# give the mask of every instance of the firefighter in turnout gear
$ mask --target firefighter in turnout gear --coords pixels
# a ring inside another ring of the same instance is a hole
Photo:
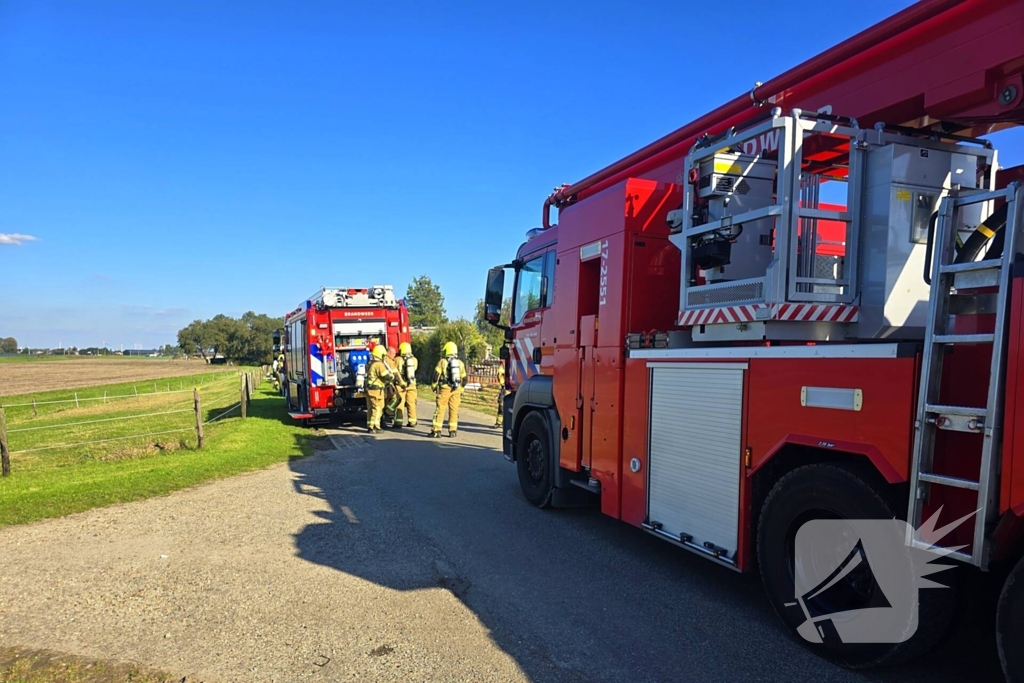
[[[400,371],[397,356],[397,349],[393,346],[387,346],[386,356],[382,359],[393,376],[393,381],[387,387],[385,392],[386,398],[384,410],[384,425],[389,428],[394,428],[396,424],[396,416],[399,411],[403,411],[406,382]]]
[[[411,344],[403,341],[399,346],[399,353],[398,362],[399,374],[406,383],[403,398],[405,411],[403,416],[404,420],[404,426],[415,427],[417,420],[417,409],[416,404],[418,396],[416,381],[416,373],[418,369],[418,360],[412,354]]]
[[[459,406],[467,379],[465,364],[459,359],[457,347],[454,342],[447,342],[443,348],[443,356],[436,366],[433,386],[436,392],[436,407],[432,422],[432,430],[428,436],[435,438],[440,436],[446,410],[448,414],[448,421],[449,437],[457,436]]]
[[[373,350],[370,364],[367,370],[366,381],[366,392],[369,409],[367,420],[368,431],[372,433],[381,431],[381,419],[384,408],[385,396],[385,387],[394,381],[394,376],[383,360],[386,354],[383,346],[377,344]]]

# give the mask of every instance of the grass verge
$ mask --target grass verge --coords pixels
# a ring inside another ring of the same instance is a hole
[[[268,384],[256,390],[248,410],[248,418],[230,417],[206,427],[204,450],[185,448],[162,451],[130,459],[85,461],[73,466],[21,471],[0,480],[0,527],[70,514],[102,506],[152,497],[208,481],[262,468],[295,456],[311,454],[316,433],[288,419],[283,400]]]
[[[0,649],[0,683],[177,683],[181,678],[134,664],[96,660],[44,650],[6,647]]]

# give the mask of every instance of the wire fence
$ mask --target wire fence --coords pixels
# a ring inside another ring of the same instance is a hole
[[[143,457],[169,450],[203,448],[205,439],[204,428],[232,416],[245,418],[254,390],[265,380],[266,368],[258,370],[224,372],[208,381],[202,388],[172,389],[170,383],[164,383],[168,390],[138,393],[81,397],[77,395],[69,399],[54,398],[43,401],[22,402],[0,406],[0,472],[5,476],[10,475],[12,456],[18,472],[67,466],[88,462]],[[39,414],[39,406],[62,406],[58,412]],[[120,399],[139,399],[137,404]],[[138,402],[146,406],[140,413]]]

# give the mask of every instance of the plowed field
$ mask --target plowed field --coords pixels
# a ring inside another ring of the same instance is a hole
[[[46,391],[137,381],[155,380],[227,369],[223,366],[210,366],[203,361],[136,358],[91,358],[84,357],[64,360],[13,362],[0,362],[0,397]]]

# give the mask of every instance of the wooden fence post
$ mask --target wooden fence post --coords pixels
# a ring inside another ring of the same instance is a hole
[[[8,443],[5,413],[3,407],[0,405],[0,474],[5,477],[10,475],[10,453]]]
[[[246,384],[247,386],[246,376],[243,374],[241,378],[240,401],[240,406],[241,416],[244,420],[247,416],[247,393]]]
[[[198,448],[202,449],[204,444],[204,440],[202,419],[200,394],[198,388],[194,388],[194,407]]]
[[[33,413],[33,417],[38,417],[38,413],[37,409],[36,400],[34,397],[32,400]]]
[[[133,385],[133,388],[136,398],[138,395],[137,385]]]
[[[75,398],[76,408],[80,408],[78,396],[76,391],[74,395]]]

